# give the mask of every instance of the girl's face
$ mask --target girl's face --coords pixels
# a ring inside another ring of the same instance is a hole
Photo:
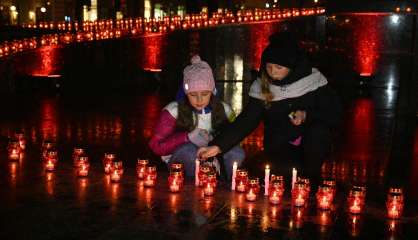
[[[210,91],[194,91],[196,92],[191,92],[187,93],[187,96],[190,103],[195,109],[200,110],[204,109],[209,103],[212,95],[212,92]]]
[[[271,63],[267,63],[266,65],[266,69],[267,73],[272,79],[273,80],[277,80],[279,81],[283,79],[287,76],[289,72],[289,68],[277,64]]]

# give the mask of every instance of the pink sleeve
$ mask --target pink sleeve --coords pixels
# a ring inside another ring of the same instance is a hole
[[[153,135],[150,140],[149,145],[153,152],[158,155],[162,156],[172,154],[173,152],[178,146],[188,142],[187,132],[176,132],[176,120],[167,110],[163,110],[155,127]]]

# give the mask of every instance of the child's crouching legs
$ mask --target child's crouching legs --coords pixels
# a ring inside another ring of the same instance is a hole
[[[186,176],[189,177],[193,177],[195,174],[195,162],[197,154],[198,147],[191,143],[188,143],[181,146],[175,150],[171,158],[170,159],[169,163],[183,163]]]
[[[236,146],[230,150],[223,155],[224,164],[228,179],[230,180],[232,177],[232,170],[234,162],[237,162],[238,168],[242,164],[245,158],[245,151],[240,146]]]

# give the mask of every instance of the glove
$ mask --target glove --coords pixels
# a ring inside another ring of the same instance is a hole
[[[188,139],[195,145],[199,147],[203,147],[207,146],[210,140],[210,136],[208,132],[204,129],[196,128],[194,130],[188,133]]]

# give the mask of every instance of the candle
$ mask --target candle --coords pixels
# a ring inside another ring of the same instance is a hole
[[[199,186],[200,185],[199,178],[200,165],[200,161],[201,160],[197,159],[195,161],[195,186]]]
[[[203,185],[203,192],[205,196],[210,196],[214,195],[217,183],[216,174],[217,173],[212,172],[210,173],[208,173],[207,177]]]
[[[103,161],[103,165],[105,174],[110,174],[112,163],[116,158],[116,154],[112,153],[105,153],[104,156]]]
[[[292,190],[292,204],[297,207],[301,207],[305,206],[306,202],[307,194],[306,187],[305,183],[301,182],[297,182],[294,184],[294,188]]]
[[[73,156],[72,154],[73,159],[73,163],[74,167],[77,167],[78,165],[78,161],[79,157],[85,154],[85,150],[83,148],[77,147],[73,149]]]
[[[276,180],[275,182],[273,179],[271,185],[270,183],[269,196],[269,202],[272,204],[280,204],[284,191],[284,183],[285,182]]]
[[[184,179],[182,172],[172,171],[174,172],[171,172],[169,177],[168,180],[169,187],[170,191],[174,193],[178,192],[182,189],[183,185]]]
[[[332,191],[329,186],[325,185],[321,185],[320,187],[319,185],[318,191],[316,195],[317,203],[317,207],[320,209],[326,210],[331,208],[332,203],[333,199]]]
[[[353,187],[350,191],[347,201],[348,207],[348,212],[352,214],[360,214],[362,211],[364,207],[365,203],[365,188],[355,187]]]
[[[55,169],[55,163],[51,160],[47,160],[46,165],[45,163],[45,167],[46,171],[54,171]]]
[[[156,167],[154,166],[147,166],[146,169],[144,184],[145,187],[154,187],[156,183],[157,174]]]
[[[336,193],[336,181],[332,179],[328,179],[323,181],[323,185],[326,185],[330,187],[331,191],[331,193],[333,196],[334,197]]]
[[[403,194],[401,189],[390,189],[390,190],[387,196],[387,200],[386,202],[388,218],[393,219],[398,219],[402,216],[404,204]]]
[[[209,166],[201,165],[200,164],[199,174],[198,172],[198,177],[199,187],[203,187],[204,183],[206,180],[208,174],[215,171]]]
[[[137,161],[137,165],[136,169],[137,171],[137,175],[138,179],[144,179],[145,175],[146,166],[148,165],[149,161],[145,159],[138,159]]]
[[[264,195],[267,196],[268,196],[269,190],[270,173],[270,169],[269,165],[266,165],[265,170],[265,176],[264,181],[265,185],[264,190]]]
[[[11,161],[15,161],[19,160],[20,156],[20,151],[21,153],[19,142],[17,141],[10,141],[8,147],[8,154],[9,158]]]
[[[57,151],[53,150],[48,150],[46,155],[45,162],[45,170],[48,171],[54,171],[55,169],[56,164],[58,160],[58,156]]]
[[[241,193],[246,192],[247,188],[248,180],[248,172],[244,170],[237,170],[236,183],[236,191]]]
[[[292,190],[294,187],[296,182],[297,176],[297,172],[296,168],[293,168],[292,171]]]
[[[235,182],[236,178],[237,164],[236,160],[233,164],[232,174],[232,178],[231,189],[233,191],[235,191],[236,185],[236,180]]]
[[[26,147],[26,141],[23,133],[19,132],[15,134],[15,138],[17,139],[19,143],[20,149],[24,150]]]
[[[89,161],[87,156],[80,156],[77,165],[77,175],[80,177],[86,177],[88,176],[89,168],[90,166]]]
[[[53,149],[54,145],[52,142],[48,141],[44,141],[42,145],[42,160],[46,161],[48,156],[48,151],[52,149]]]
[[[121,161],[115,161],[111,163],[113,164],[112,165],[110,171],[110,178],[112,182],[118,182],[120,181],[123,174],[123,165]]]
[[[259,185],[259,181],[257,177],[256,179],[252,179],[249,181],[248,188],[246,195],[246,200],[249,201],[255,201],[257,199],[257,195],[260,189]]]

